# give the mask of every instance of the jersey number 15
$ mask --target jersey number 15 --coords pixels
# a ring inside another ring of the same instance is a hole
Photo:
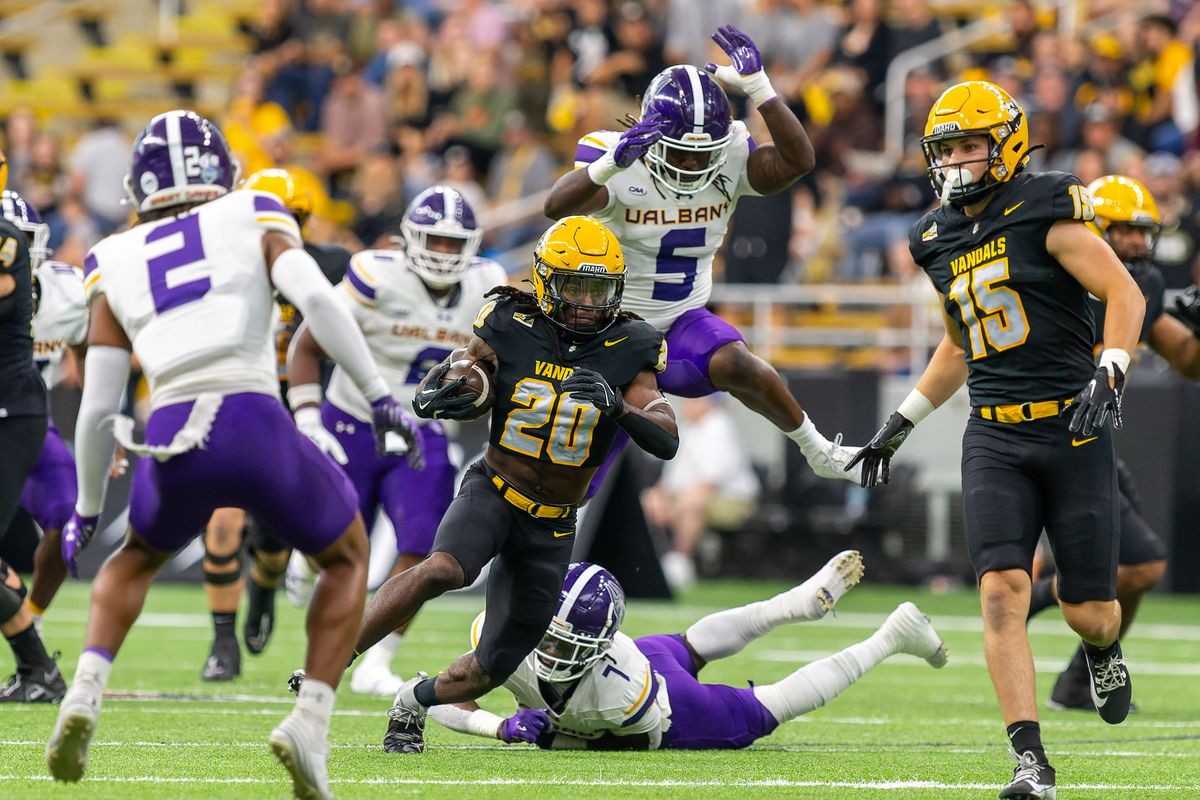
[[[1009,263],[1006,257],[976,267],[969,272],[959,275],[951,284],[948,295],[958,305],[963,325],[968,329],[972,360],[988,356],[988,345],[996,352],[1023,345],[1029,335],[1029,326],[1020,296],[1012,289],[998,284],[1009,279]]]

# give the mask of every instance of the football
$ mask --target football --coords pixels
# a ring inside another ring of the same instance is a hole
[[[452,363],[450,368],[440,381],[439,386],[443,386],[459,378],[465,377],[466,381],[460,389],[456,392],[456,396],[469,395],[474,396],[474,406],[480,416],[491,408],[495,398],[495,384],[488,372],[484,367],[477,363],[465,360],[460,360]]]

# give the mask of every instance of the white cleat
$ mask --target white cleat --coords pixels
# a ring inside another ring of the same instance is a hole
[[[943,668],[948,660],[948,651],[944,643],[933,627],[929,618],[912,602],[904,602],[889,615],[880,630],[892,639],[898,652],[909,654],[925,659],[934,668]]]
[[[824,617],[849,590],[856,587],[865,573],[860,551],[848,550],[836,555],[812,576],[784,594],[794,604],[793,619],[815,620]]]
[[[405,682],[403,678],[392,673],[387,667],[373,665],[363,661],[354,671],[351,677],[350,688],[353,693],[357,694],[391,698],[397,694]]]
[[[293,796],[302,800],[332,800],[332,795],[328,786],[327,765],[329,750],[325,731],[304,711],[296,709],[271,732],[268,742],[277,759],[290,773],[293,783]]]
[[[99,705],[96,699],[85,694],[68,692],[62,703],[53,732],[46,751],[47,763],[51,774],[56,781],[77,782],[82,778],[86,768],[88,748],[98,723]]]
[[[285,587],[287,596],[290,603],[297,608],[307,607],[315,590],[317,574],[311,567],[306,557],[297,550],[293,550],[287,566],[285,577]]]

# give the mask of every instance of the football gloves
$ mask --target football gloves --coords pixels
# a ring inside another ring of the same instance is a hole
[[[296,411],[294,416],[297,428],[324,453],[328,454],[336,462],[340,465],[348,464],[348,458],[342,446],[335,436],[324,427],[321,420],[319,409],[311,405],[300,408]]]
[[[433,368],[421,391],[416,394],[413,401],[414,411],[418,417],[429,419],[468,419],[476,414],[476,398],[466,395],[457,395],[458,390],[467,383],[465,376],[453,380],[443,385],[439,385],[450,369],[450,363],[446,361]]]
[[[416,426],[401,404],[389,394],[372,402],[372,424],[376,440],[377,452],[381,455],[386,453],[385,435],[389,431],[395,432],[403,439],[408,448],[405,455],[409,465],[416,470],[424,470],[424,458]]]
[[[746,95],[756,107],[774,98],[776,94],[764,70],[762,57],[756,45],[750,37],[731,25],[723,25],[710,37],[730,58],[732,64],[728,66],[719,66],[713,63],[706,64],[705,69],[721,83]]]
[[[626,169],[648,152],[651,147],[661,139],[667,119],[656,113],[638,121],[622,134],[612,151],[613,160],[619,169]]]
[[[898,412],[894,412],[866,446],[859,451],[844,469],[849,471],[862,462],[861,486],[869,488],[881,483],[888,484],[890,477],[890,460],[898,450],[914,427],[913,423]]]
[[[553,730],[552,721],[544,710],[525,708],[521,708],[512,716],[502,721],[498,733],[500,739],[507,743],[523,742],[530,743],[536,743],[541,735],[548,730]]]
[[[624,410],[624,402],[620,391],[610,386],[604,377],[597,372],[583,367],[576,367],[572,375],[563,381],[561,385],[562,390],[577,400],[586,400],[607,416],[612,417],[620,416]]]
[[[73,511],[72,516],[62,531],[61,543],[60,547],[63,560],[71,577],[78,578],[76,562],[78,555],[88,544],[94,535],[98,524],[98,515],[82,516],[77,511]]]
[[[1113,427],[1117,429],[1122,428],[1121,401],[1124,379],[1124,375],[1120,368],[1114,365],[1115,380],[1110,385],[1108,368],[1098,367],[1093,377],[1068,406],[1062,412],[1073,411],[1069,428],[1072,433],[1079,433],[1084,436],[1089,436],[1103,428],[1111,414]]]
[[[1183,322],[1191,328],[1193,335],[1200,337],[1200,286],[1191,285],[1183,294],[1175,299],[1175,313]]]

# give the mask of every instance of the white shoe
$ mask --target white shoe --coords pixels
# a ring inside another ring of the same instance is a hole
[[[815,620],[824,617],[849,590],[857,586],[864,574],[864,568],[860,551],[848,550],[836,555],[811,577],[782,595],[789,603],[792,619]]]
[[[350,684],[351,691],[356,694],[369,695],[380,697],[394,697],[405,683],[403,678],[392,673],[386,666],[373,664],[365,660],[352,673]]]
[[[292,776],[294,797],[303,800],[332,800],[332,795],[328,786],[327,767],[329,748],[325,730],[307,712],[296,709],[271,732],[268,742],[276,757]]]
[[[287,596],[292,605],[298,608],[303,608],[308,605],[314,592],[317,575],[312,569],[306,557],[299,551],[293,550],[287,566],[285,578],[285,587]]]
[[[88,747],[98,724],[99,710],[98,698],[81,691],[68,693],[62,702],[55,726],[46,751],[47,763],[51,774],[56,780],[75,782],[80,780],[86,768]]]
[[[914,603],[906,602],[896,608],[889,616],[880,630],[890,637],[896,646],[897,652],[910,654],[924,659],[934,668],[943,668],[948,660],[948,651],[944,643],[933,627],[928,617]]]
[[[665,578],[670,588],[675,591],[685,590],[693,585],[696,581],[696,571],[694,563],[690,557],[678,551],[670,551],[661,558],[661,566]]]

